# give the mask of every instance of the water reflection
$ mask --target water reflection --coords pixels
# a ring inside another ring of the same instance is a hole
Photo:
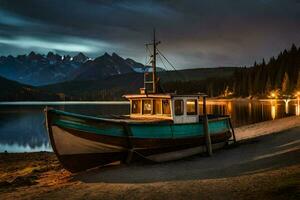
[[[298,116],[300,115],[300,103],[299,105],[300,101],[299,103],[299,98],[298,96],[297,103],[295,105],[295,115]]]
[[[227,103],[227,109],[228,113],[232,113],[232,103],[233,102],[229,101]]]
[[[6,151],[13,152],[46,151],[51,151],[48,139],[44,125],[44,119],[43,110],[44,106],[0,106],[0,152]],[[259,101],[235,101],[209,100],[207,103],[207,110],[209,114],[215,114],[230,115],[235,128],[243,125],[280,118],[290,115],[300,115],[300,109],[299,100],[294,100],[287,102],[277,100]],[[129,114],[129,105],[62,105],[60,106],[56,106],[55,108],[67,111],[96,116],[112,114]],[[202,112],[202,106],[199,106],[200,112]]]
[[[263,121],[272,120],[280,118],[287,116],[299,114],[300,116],[300,106],[298,107],[296,106],[300,104],[294,104],[290,103],[295,100],[282,101],[284,100],[278,100],[274,100],[252,101],[243,100],[239,101],[234,101],[210,100],[207,104],[208,107],[206,111],[210,114],[215,114],[230,115],[232,119],[234,126],[236,127],[244,125],[249,124],[255,123]],[[202,106],[200,106],[200,113],[202,113]],[[295,106],[295,109],[292,108]]]
[[[44,119],[40,112],[32,110],[28,112],[23,111],[19,112],[12,110],[5,112],[1,112],[0,119],[0,152],[2,151],[12,149],[7,147],[17,146],[23,149],[32,149],[38,151],[51,150],[49,144],[48,139],[45,134]]]
[[[273,101],[272,99],[271,104],[271,116],[273,120],[276,118],[276,100]]]
[[[248,104],[248,109],[249,117],[251,117],[252,113],[252,105],[250,101]]]
[[[286,99],[282,101],[286,102],[285,103],[285,113],[288,114],[289,112],[289,103],[291,100],[290,99]]]
[[[48,138],[44,124],[45,123],[43,110],[44,106],[0,106],[0,152],[8,151],[9,152],[20,152],[43,151],[52,151]],[[96,116],[101,116],[111,114],[128,114],[129,110],[129,106],[127,105],[61,105],[54,108],[67,111]]]

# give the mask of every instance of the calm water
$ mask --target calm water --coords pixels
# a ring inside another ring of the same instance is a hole
[[[50,147],[44,124],[44,117],[43,113],[44,103],[36,103],[36,105],[13,105],[4,105],[0,103],[0,152],[8,151],[9,152],[21,152],[44,151],[51,151],[51,145]],[[298,101],[290,101],[287,107],[285,102],[281,101],[232,101],[208,101],[208,112],[212,114],[227,114],[231,115],[233,123],[235,127],[258,122],[280,118],[292,115],[299,115],[300,111],[300,107]],[[73,104],[69,105],[50,105],[54,108],[72,112],[92,115],[123,114],[129,114],[129,104],[120,104],[117,102],[113,102],[113,104],[107,102],[105,103],[92,104],[90,103],[82,103],[78,105]]]

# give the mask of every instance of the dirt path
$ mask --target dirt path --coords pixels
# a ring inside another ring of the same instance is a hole
[[[17,154],[0,155],[0,193],[1,199],[125,199],[242,199],[300,199],[300,127],[260,137],[230,148],[216,151],[212,158],[198,155],[183,160],[157,164],[136,163],[130,166],[122,165],[110,166],[73,175],[62,169],[52,154],[47,153],[21,155]],[[26,177],[33,181],[26,182]],[[15,177],[24,177],[18,179]]]

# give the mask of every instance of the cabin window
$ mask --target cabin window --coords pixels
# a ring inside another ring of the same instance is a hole
[[[153,100],[154,111],[153,114],[162,114],[162,105],[161,100]]]
[[[150,100],[144,100],[142,101],[143,103],[143,114],[151,114],[152,110],[152,101]]]
[[[171,114],[170,103],[170,101],[166,99],[162,100],[162,108],[163,114]]]
[[[140,114],[141,112],[140,100],[132,100],[131,111],[132,114]]]
[[[175,113],[175,115],[183,115],[184,111],[183,100],[176,100],[174,101],[174,105],[175,109],[174,107]]]
[[[196,115],[197,113],[197,100],[191,99],[190,99],[186,101],[186,107],[187,115]]]

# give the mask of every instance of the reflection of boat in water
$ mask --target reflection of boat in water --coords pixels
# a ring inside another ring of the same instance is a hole
[[[128,163],[137,158],[143,158],[158,162],[177,159],[207,151],[210,152],[211,148],[220,148],[224,146],[232,136],[230,118],[227,116],[206,116],[206,108],[205,95],[182,95],[162,93],[157,93],[156,81],[149,81],[146,76],[145,81],[145,87],[141,89],[140,94],[124,95],[124,97],[130,101],[130,116],[116,116],[112,118],[101,118],[76,114],[52,109],[46,109],[47,128],[53,149],[58,158],[65,168],[73,172],[111,163],[115,161],[125,161]],[[156,47],[157,43],[154,35],[153,46],[153,67],[152,80],[157,80],[156,75]],[[204,115],[200,115],[199,110],[200,97],[203,97],[203,103]]]

